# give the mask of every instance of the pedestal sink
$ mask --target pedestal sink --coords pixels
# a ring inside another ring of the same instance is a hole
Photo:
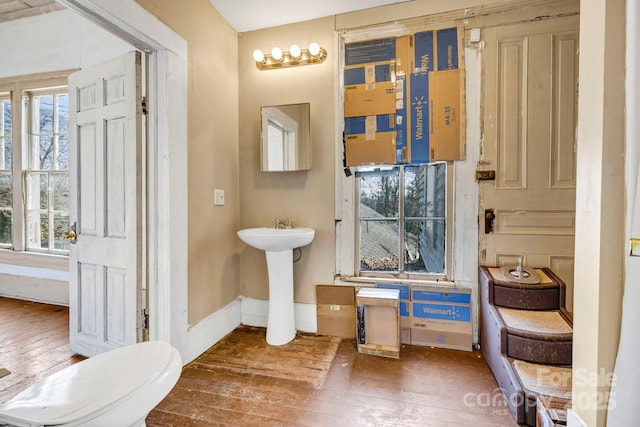
[[[315,230],[310,228],[288,228],[284,229],[264,227],[259,227],[241,230],[237,232],[239,238],[247,244],[255,248],[265,251],[266,255],[269,284],[269,302],[266,340],[269,345],[282,345],[292,341],[296,334],[294,313],[293,290],[293,249],[310,244],[315,236]]]

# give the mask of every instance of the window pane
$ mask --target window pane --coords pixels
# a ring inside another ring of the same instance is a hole
[[[58,104],[57,112],[58,122],[56,133],[58,135],[57,152],[57,170],[68,170],[69,149],[68,138],[68,94],[60,94],[56,96]]]
[[[69,182],[68,173],[58,173],[52,174],[53,184],[53,193],[52,206],[55,211],[60,211],[68,213],[69,207]]]
[[[360,221],[360,271],[398,271],[399,265],[398,248],[399,250],[399,228],[398,221]]]
[[[405,187],[405,200],[404,204],[406,217],[444,217],[446,210],[446,163],[436,163],[427,165],[409,166],[405,167],[404,181]]]
[[[69,250],[69,242],[61,239],[61,235],[69,230],[69,218],[68,214],[63,214],[55,213],[54,216],[54,248],[57,250]]]
[[[0,172],[0,208],[12,208],[12,176],[10,171],[6,171],[4,172]]]
[[[9,99],[0,100],[0,105],[2,112],[0,119],[0,170],[10,170],[12,166],[11,164],[12,154],[12,116],[11,103]]]
[[[12,241],[12,211],[10,210],[0,209],[0,244],[9,245]]]
[[[399,214],[399,179],[398,168],[394,168],[392,173],[384,173],[380,175],[369,173],[360,178],[360,218],[379,218],[383,217],[390,218],[396,218]]]
[[[414,220],[405,222],[405,271],[432,273],[444,273],[445,265],[445,220]]]
[[[0,244],[11,244],[12,238],[12,187],[11,172],[0,172]]]

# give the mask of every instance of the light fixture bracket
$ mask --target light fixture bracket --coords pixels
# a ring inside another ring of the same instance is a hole
[[[256,61],[256,67],[261,70],[276,69],[307,65],[323,63],[327,57],[327,51],[321,47],[320,52],[316,55],[310,54],[308,49],[301,49],[301,54],[297,57],[292,56],[290,52],[287,51],[283,53],[282,59],[278,60],[274,59],[271,54],[265,52],[263,61]]]

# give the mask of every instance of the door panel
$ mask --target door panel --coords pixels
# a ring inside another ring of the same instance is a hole
[[[572,310],[574,237],[575,221],[577,88],[578,68],[578,39],[579,17],[573,16],[484,29],[485,49],[483,53],[483,140],[481,154],[482,169],[495,169],[496,181],[482,181],[480,185],[480,212],[493,208],[493,231],[485,233],[483,220],[480,232],[480,264],[500,266],[517,263],[520,257],[525,265],[539,267],[551,267],[567,284],[567,309]]]
[[[69,79],[70,117],[70,135],[71,157],[70,168],[72,200],[70,218],[72,224],[77,223],[77,240],[70,250],[70,342],[72,350],[88,356],[141,340],[141,270],[142,266],[141,243],[141,158],[141,54],[136,51],[107,62],[72,74]]]

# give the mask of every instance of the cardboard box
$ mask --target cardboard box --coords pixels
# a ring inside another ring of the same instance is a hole
[[[380,82],[373,85],[361,84],[345,86],[344,93],[344,113],[345,117],[368,116],[386,114],[395,114],[396,110],[396,101],[395,86],[393,82]]]
[[[411,312],[410,285],[406,284],[382,283],[377,283],[375,287],[383,289],[397,289],[399,292],[399,309],[401,333],[401,344],[411,344]]]
[[[407,115],[408,111],[407,102],[407,93],[408,85],[406,76],[399,76],[396,80],[396,164],[410,163],[410,148],[408,134],[408,123],[409,123]]]
[[[567,426],[567,412],[571,407],[571,400],[561,398],[545,396],[538,396],[537,400],[536,421],[536,427],[552,427]]]
[[[396,38],[396,59],[395,64],[396,74],[396,78],[400,76],[406,76],[415,71],[414,40],[414,35],[407,35]]]
[[[440,347],[472,351],[471,288],[450,288],[434,286],[411,285],[411,301],[412,305],[411,320],[411,344]]]
[[[390,62],[374,63],[345,67],[344,76],[344,86],[361,85],[375,85],[376,82],[392,82],[395,78],[395,61]],[[369,86],[366,88],[370,90],[374,86]]]
[[[430,115],[429,134],[429,155],[432,160],[453,160],[464,159],[466,142],[465,132],[466,118],[463,96],[464,92],[464,70],[453,69],[430,73],[429,86],[429,109]]]
[[[384,165],[394,164],[396,157],[396,149],[395,132],[389,132],[385,133],[376,133],[374,140],[367,140],[358,136],[351,136],[345,137],[346,141],[345,148],[346,162],[347,166],[355,166],[379,164]]]
[[[434,43],[434,31],[431,30],[419,32],[414,34],[414,40],[415,46],[413,50],[415,59],[415,67],[412,71],[412,73],[434,71],[435,54]]]
[[[383,61],[395,61],[396,55],[396,41],[394,36],[389,38],[377,39],[348,43],[345,46],[345,66],[350,66]]]
[[[352,159],[346,154],[348,166],[379,164],[394,164],[423,163],[446,160],[463,160],[465,156],[465,134],[466,118],[464,98],[465,94],[463,27],[451,27],[419,32],[404,36],[351,43],[345,45],[344,93],[345,105],[345,117],[372,116],[395,114],[395,158],[391,158],[388,145],[389,136],[371,138],[367,140],[376,140],[378,144],[364,145],[361,138],[352,138],[361,142],[348,149]]]
[[[400,346],[399,293],[397,289],[362,288],[358,292],[356,298],[357,313],[356,336],[358,351],[362,353],[394,358],[399,358]]]
[[[369,164],[394,164],[396,152],[395,114],[384,114],[375,116],[345,118],[345,125],[346,162],[348,166],[355,166]]]
[[[430,89],[429,81],[432,73],[423,72],[411,74],[409,78],[409,102],[409,123],[410,163],[430,162],[430,128],[429,111]]]
[[[317,334],[322,335],[336,336],[343,338],[355,338],[355,323],[356,319],[355,298],[355,288],[351,286],[317,285],[316,290],[317,314]]]

